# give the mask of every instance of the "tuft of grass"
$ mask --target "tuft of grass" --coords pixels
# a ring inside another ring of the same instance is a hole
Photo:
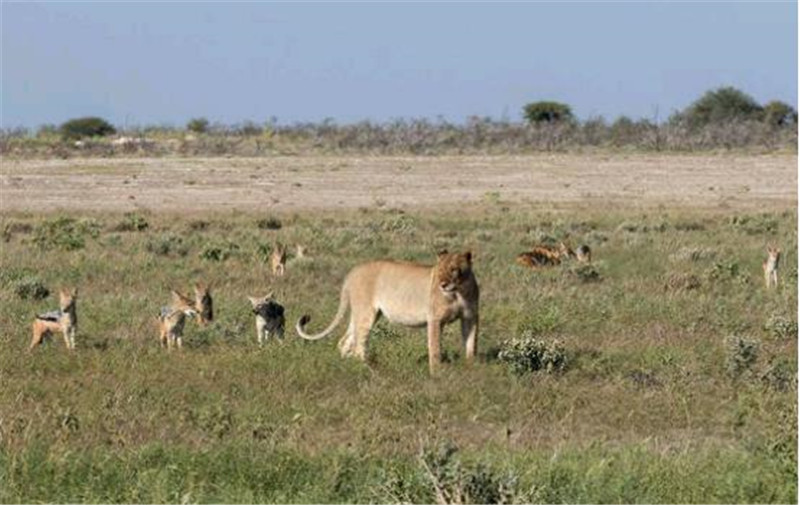
[[[230,241],[220,242],[207,244],[199,254],[202,259],[215,262],[224,262],[239,252],[241,248],[237,243]]]
[[[798,324],[796,320],[779,314],[772,314],[766,322],[764,328],[775,340],[796,340],[798,336]]]
[[[42,221],[35,229],[33,241],[41,250],[56,249],[71,251],[85,248],[86,237],[97,238],[100,233],[101,226],[97,221],[90,219],[79,220],[66,216],[61,216],[54,219]]]
[[[282,224],[281,220],[273,216],[268,217],[260,219],[256,222],[257,228],[264,230],[278,230],[282,228]]]
[[[725,338],[725,344],[726,370],[729,376],[736,379],[746,372],[749,372],[757,360],[760,346],[760,342],[755,339],[743,336],[736,335],[732,335]]]
[[[529,333],[519,338],[513,338],[503,342],[498,355],[498,360],[506,365],[513,374],[520,376],[531,372],[542,371],[549,373],[560,372],[566,369],[568,362],[567,354],[560,340],[547,341],[537,338]]]
[[[17,281],[14,286],[14,292],[19,299],[24,300],[41,300],[46,298],[50,295],[50,291],[42,281],[36,277],[26,277]]]

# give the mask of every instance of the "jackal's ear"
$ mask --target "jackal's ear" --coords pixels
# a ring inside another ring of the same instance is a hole
[[[171,293],[173,301],[181,303],[181,302],[185,302],[188,298],[182,295],[182,294],[175,290],[171,290]]]
[[[464,254],[464,256],[467,262],[470,264],[472,263],[473,255],[471,251],[466,251]]]
[[[446,249],[441,249],[437,254],[438,258],[441,259],[445,256],[449,254],[448,250]]]
[[[258,306],[262,300],[262,299],[255,297],[251,297],[247,296],[248,299],[254,308]]]
[[[271,291],[262,299],[266,300],[270,300],[274,299],[274,291]]]

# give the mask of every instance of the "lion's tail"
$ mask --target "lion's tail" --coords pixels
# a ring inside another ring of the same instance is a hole
[[[343,318],[349,305],[349,299],[346,286],[343,286],[340,297],[340,303],[335,317],[328,327],[320,333],[314,335],[310,335],[304,332],[304,327],[310,320],[310,315],[303,315],[296,324],[295,330],[301,338],[308,340],[318,340],[327,336],[336,328]]]

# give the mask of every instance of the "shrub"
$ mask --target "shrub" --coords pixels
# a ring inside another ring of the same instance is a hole
[[[570,275],[575,276],[580,282],[585,283],[599,282],[602,281],[602,277],[597,267],[592,264],[578,264],[572,266],[568,271]]]
[[[777,128],[797,125],[798,117],[797,111],[791,106],[781,101],[771,101],[764,106],[764,122],[773,127]]]
[[[171,234],[165,234],[158,237],[154,238],[147,242],[146,249],[151,253],[162,256],[168,256],[172,254],[175,254],[179,256],[185,256],[188,254],[188,250],[181,237]]]
[[[121,232],[135,232],[147,230],[150,225],[145,217],[134,212],[124,214],[123,220],[118,223],[114,228],[114,231]]]
[[[788,391],[792,386],[797,384],[797,378],[796,369],[794,369],[791,362],[784,357],[773,357],[768,365],[761,375],[760,379],[765,386],[780,392]]]
[[[44,221],[36,227],[33,240],[36,245],[42,249],[59,248],[65,250],[73,250],[82,249],[85,245],[85,240],[84,235],[88,234],[95,238],[99,235],[99,225],[93,221],[85,221],[79,222],[72,218],[64,217],[60,217],[53,220]]]
[[[765,214],[752,216],[735,216],[731,218],[730,222],[733,227],[742,231],[749,235],[768,234],[778,231],[778,220],[773,215]]]
[[[680,114],[681,118],[685,119],[691,128],[701,127],[711,124],[722,124],[736,120],[760,120],[763,115],[763,109],[752,97],[733,87],[723,87],[718,89],[708,91]]]
[[[457,455],[458,449],[453,443],[446,443],[432,449],[423,449],[419,457],[419,465],[424,479],[429,481],[435,504],[472,504],[526,503],[532,501],[530,497],[518,490],[518,476],[512,472],[500,473],[480,462],[474,465],[463,464]]]
[[[737,378],[746,372],[750,370],[757,360],[760,343],[756,339],[735,335],[731,335],[725,339],[724,343],[725,347],[726,365],[726,370],[729,376],[733,378]]]
[[[209,228],[210,224],[208,221],[202,220],[193,220],[188,223],[189,230],[194,231],[205,231]]]
[[[739,266],[738,263],[732,260],[728,261],[721,260],[714,263],[710,268],[707,273],[708,278],[713,281],[722,281],[740,279],[746,281],[746,277],[740,276]]]
[[[524,106],[523,111],[524,118],[531,124],[548,123],[567,122],[573,120],[573,114],[569,105],[552,101],[540,101],[530,103]]]
[[[10,241],[12,237],[16,234],[27,234],[33,232],[33,227],[30,223],[14,222],[10,222],[5,225],[2,234],[3,240],[6,242]]]
[[[693,274],[687,274],[678,272],[674,272],[668,276],[665,282],[665,291],[689,291],[697,289],[702,286],[700,278]]]
[[[798,324],[796,320],[777,314],[772,314],[765,324],[765,328],[773,338],[780,340],[797,339],[798,335]]]
[[[103,119],[98,117],[83,117],[69,120],[62,124],[59,129],[62,138],[66,140],[76,140],[84,138],[99,137],[110,135],[116,133],[115,128],[109,123]]]
[[[207,133],[209,126],[209,120],[203,117],[198,118],[193,118],[188,121],[186,128],[190,131],[194,133]]]
[[[696,262],[715,258],[717,253],[714,249],[701,247],[683,247],[670,255],[670,259],[674,261],[689,261]]]
[[[514,338],[504,341],[498,354],[499,361],[506,364],[510,371],[518,376],[537,371],[542,370],[548,373],[561,372],[566,368],[568,359],[565,350],[560,340],[553,340],[549,342],[534,337],[531,332],[527,332],[522,338]]]
[[[268,217],[258,220],[256,224],[258,228],[264,230],[277,230],[282,228],[282,222],[278,219],[274,217]]]
[[[50,294],[49,289],[37,278],[31,276],[18,280],[14,286],[14,292],[21,300],[39,300],[47,298]]]
[[[238,252],[240,248],[238,244],[230,241],[224,244],[208,244],[200,253],[200,257],[206,260],[218,262],[225,261]]]

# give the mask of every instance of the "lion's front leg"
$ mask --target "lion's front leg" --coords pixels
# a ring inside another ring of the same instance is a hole
[[[467,361],[473,361],[477,351],[477,339],[479,323],[477,313],[473,317],[469,318],[465,317],[461,318],[462,341],[465,347]]]
[[[442,331],[443,323],[440,321],[433,318],[429,318],[427,329],[428,331],[428,343],[429,365],[430,374],[434,374],[441,362],[440,336]]]

